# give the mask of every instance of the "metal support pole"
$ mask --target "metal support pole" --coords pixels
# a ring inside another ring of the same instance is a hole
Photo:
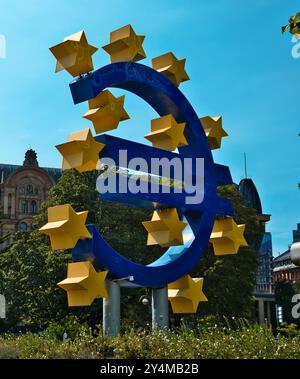
[[[265,319],[264,304],[264,300],[262,299],[258,299],[258,320],[260,325],[263,325],[265,323]]]
[[[159,330],[168,330],[169,326],[169,322],[168,297],[168,288],[166,287],[162,287],[164,288],[152,289],[152,330],[153,332]]]
[[[110,336],[114,336],[118,334],[120,330],[120,285],[116,282],[107,280],[105,283],[109,296],[108,298],[103,298],[103,330],[104,334]]]
[[[268,323],[271,323],[271,303],[269,300],[267,303],[267,319]]]

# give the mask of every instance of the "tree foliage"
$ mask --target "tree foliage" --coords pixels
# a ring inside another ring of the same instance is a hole
[[[292,309],[295,304],[292,303],[292,297],[297,293],[299,293],[299,285],[295,284],[294,285],[287,281],[283,280],[277,282],[275,288],[275,297],[276,303],[277,305],[282,307],[282,313],[283,321],[289,324],[290,323],[295,323],[299,325],[297,326],[300,326],[300,322],[299,321],[294,319],[292,315]]]
[[[50,321],[58,321],[71,314],[75,314],[80,320],[94,324],[101,323],[101,300],[97,299],[90,308],[68,308],[64,291],[55,284],[66,277],[66,267],[71,258],[70,252],[51,251],[48,238],[36,230],[30,233],[21,232],[17,234],[11,247],[0,255],[0,293],[5,293],[8,304],[8,327],[22,323],[41,330],[48,325]],[[147,234],[140,222],[151,218],[152,211],[101,201],[95,187],[96,172],[81,174],[69,169],[64,173],[56,185],[50,190],[48,198],[36,219],[36,228],[47,223],[47,208],[51,206],[70,203],[76,211],[89,210],[88,222],[96,224],[102,234],[111,245],[130,259],[147,265],[162,254],[165,249],[146,246]],[[252,294],[257,266],[257,254],[255,250],[261,236],[261,229],[255,211],[245,207],[237,190],[232,186],[220,188],[220,195],[230,198],[233,202],[237,223],[246,223],[246,238],[252,248],[242,248],[236,256],[214,257],[211,246],[209,246],[205,255],[191,275],[205,277],[205,292],[209,299],[209,304],[201,303],[199,314],[212,314],[222,316],[250,316],[252,303]],[[143,306],[139,301],[140,296],[148,293],[147,288],[138,290],[122,290],[122,309],[123,317],[144,325],[151,320],[150,307]]]
[[[3,223],[0,222],[0,245],[6,241],[10,238],[10,234],[4,234],[2,230],[3,226]],[[0,210],[0,220],[3,216],[3,213],[1,207]]]
[[[238,253],[239,254],[219,257],[214,255],[211,244],[192,276],[200,276],[205,278],[204,283],[204,290],[210,302],[201,304],[200,309],[200,314],[211,314],[219,316],[234,317],[250,317],[253,310],[253,291],[255,284],[255,278],[258,265],[258,260],[257,249],[261,240],[263,230],[258,221],[256,211],[245,206],[239,192],[232,186],[225,186],[219,189],[219,194],[231,200],[235,213],[235,221],[239,224],[246,224],[245,237],[249,245],[248,247],[241,247]]]

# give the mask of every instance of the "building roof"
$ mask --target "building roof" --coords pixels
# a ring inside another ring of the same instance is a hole
[[[30,149],[25,152],[25,157],[22,165],[0,164],[0,184],[4,183],[15,171],[23,167],[27,167],[39,168],[49,173],[52,178],[56,181],[60,178],[62,174],[62,170],[57,168],[39,167],[39,164],[37,158],[37,154],[34,150]]]
[[[252,179],[246,178],[241,180],[238,187],[241,194],[244,199],[245,203],[248,208],[252,208],[256,210],[258,214],[262,214],[262,207],[259,195],[255,185]]]
[[[278,256],[273,259],[273,263],[275,264],[283,261],[291,259],[290,254],[290,249],[288,249],[288,250]]]
[[[292,262],[291,258],[290,249],[273,259],[273,272],[285,271],[288,270],[295,269],[299,269],[299,267]]]
[[[274,258],[273,262],[274,264],[282,262],[282,261],[291,260],[290,246],[287,250],[278,256]],[[300,237],[299,239],[300,233],[300,225],[298,222],[296,230],[293,230],[293,239],[292,243],[300,242]]]
[[[268,214],[263,214],[262,211],[262,207],[260,197],[257,190],[255,185],[252,179],[246,178],[245,178],[240,181],[239,185],[236,185],[236,186],[240,193],[245,203],[246,207],[250,208],[255,209],[260,222],[263,223],[270,221],[271,216]]]
[[[27,167],[29,166],[16,165],[4,164],[0,164],[0,184],[6,181],[8,177],[12,174],[17,170],[23,167]],[[62,171],[62,170],[57,168],[39,167],[40,169],[44,170],[50,174],[55,181],[56,181],[61,177]]]

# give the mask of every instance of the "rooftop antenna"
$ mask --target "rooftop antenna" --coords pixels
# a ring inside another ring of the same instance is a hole
[[[245,179],[247,179],[247,161],[246,152],[244,152],[244,167],[245,175]]]

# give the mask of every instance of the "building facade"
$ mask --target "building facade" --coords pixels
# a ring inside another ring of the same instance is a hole
[[[33,227],[34,217],[41,207],[42,202],[46,200],[49,190],[54,185],[61,175],[61,170],[53,168],[41,168],[38,163],[36,153],[32,150],[28,150],[25,155],[25,158],[22,166],[5,164],[0,164],[0,237],[9,234],[13,234],[19,230],[31,230]],[[4,248],[10,241],[6,241],[0,248]]]
[[[260,246],[258,250],[259,256],[259,266],[256,277],[256,293],[273,293],[274,291],[273,265],[273,255],[272,240],[272,236],[270,232],[264,232],[264,234]]]
[[[256,293],[274,292],[274,285],[272,265],[273,257],[272,241],[272,237],[270,232],[266,232],[266,224],[270,219],[270,214],[263,214],[261,202],[258,192],[254,183],[251,178],[242,179],[238,187],[241,194],[247,207],[251,208],[256,210],[259,221],[263,228],[264,232],[260,245],[258,249],[259,257],[259,266],[256,277]]]
[[[290,246],[286,251],[277,257],[273,261],[273,270],[274,278],[275,282],[284,281],[291,282],[289,283],[293,284],[297,282],[300,282],[300,267],[295,265],[291,259]],[[300,223],[297,224],[297,229],[293,231],[293,239],[292,243],[300,242]]]
[[[270,219],[270,214],[263,214],[260,196],[252,179],[246,178],[241,180],[238,186],[239,191],[244,200],[246,207],[256,210],[259,222],[263,228],[264,232],[258,251],[259,267],[256,276],[256,284],[254,294],[256,301],[256,312],[259,323],[263,324],[267,320],[271,323],[274,319],[275,310],[274,308],[275,296],[273,274],[272,264],[273,260],[272,239],[271,233],[266,231],[266,224]]]

